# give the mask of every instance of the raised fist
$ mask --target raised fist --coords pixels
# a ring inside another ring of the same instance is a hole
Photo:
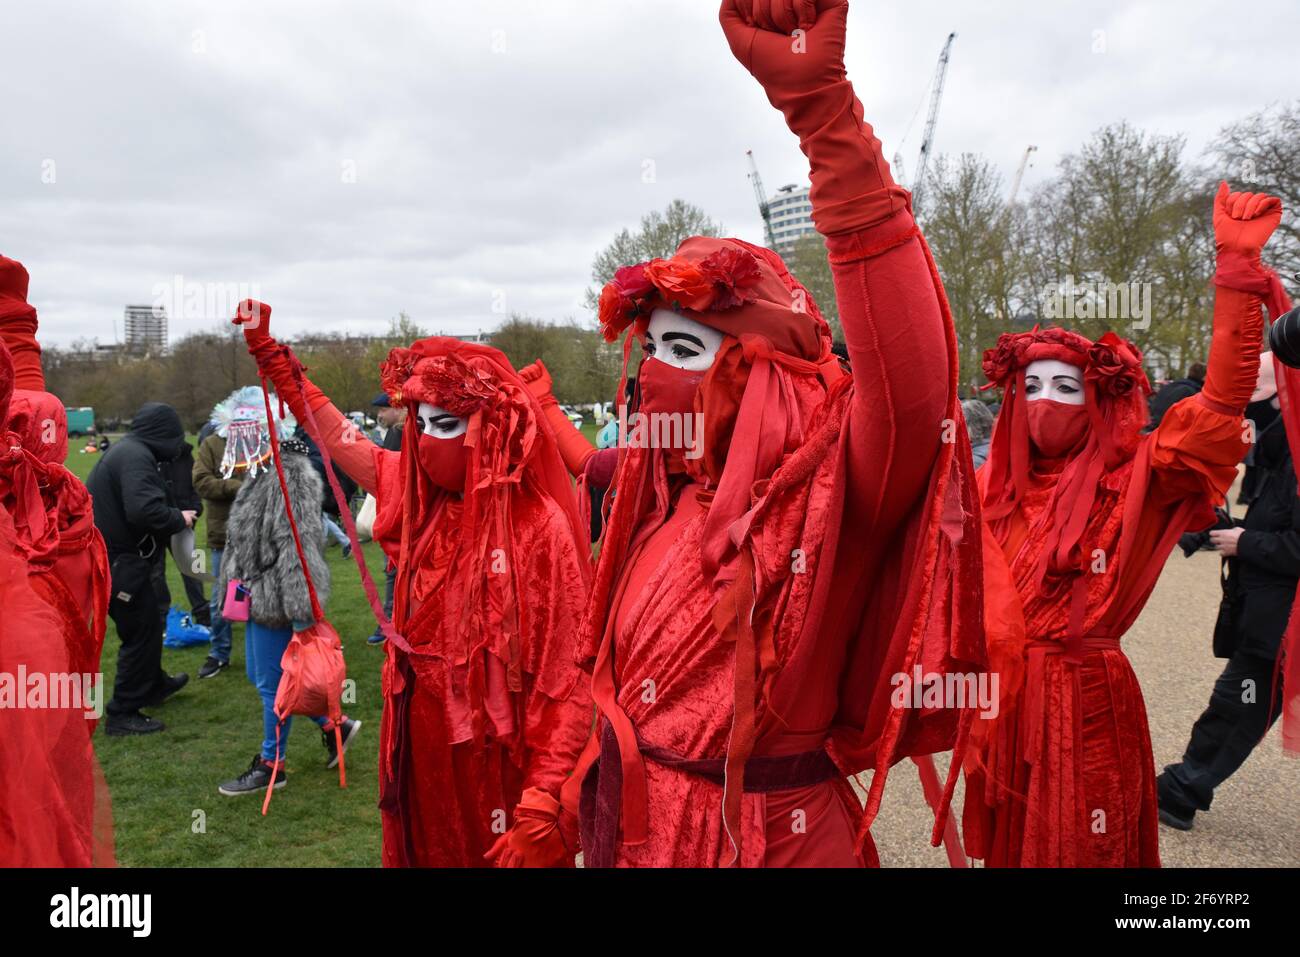
[[[241,326],[246,340],[250,345],[262,340],[271,338],[269,330],[271,311],[270,306],[255,300],[248,299],[242,301],[237,308],[236,316],[232,320],[233,325]]]
[[[1227,183],[1222,182],[1215,200],[1213,221],[1217,249],[1221,253],[1228,251],[1236,252],[1255,262],[1260,259],[1262,249],[1281,221],[1283,209],[1279,198],[1265,194],[1231,192]]]
[[[542,360],[538,360],[517,370],[521,379],[525,384],[529,392],[536,398],[540,399],[550,394],[553,386],[552,378]]]
[[[845,78],[844,56],[848,0],[723,0],[720,21],[733,54],[770,93],[777,90],[787,93],[816,89]]]

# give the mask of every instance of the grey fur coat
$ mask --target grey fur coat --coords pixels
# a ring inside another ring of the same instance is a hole
[[[272,467],[243,483],[233,503],[227,526],[227,543],[221,559],[221,593],[224,597],[229,580],[238,579],[251,589],[251,620],[271,628],[288,628],[293,621],[312,622],[314,618],[305,580],[295,546],[277,475]],[[282,462],[293,511],[316,592],[322,609],[327,601],[330,587],[330,572],[324,557],[325,538],[322,518],[323,482],[305,455],[285,453]]]

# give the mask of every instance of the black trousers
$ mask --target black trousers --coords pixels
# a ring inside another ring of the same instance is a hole
[[[1279,690],[1273,687],[1276,660],[1238,652],[1229,659],[1212,692],[1208,707],[1195,723],[1184,756],[1180,762],[1166,767],[1160,781],[1162,795],[1191,809],[1202,811],[1209,809],[1216,788],[1240,767],[1276,720],[1280,709],[1274,705]]]
[[[166,675],[161,666],[167,604],[157,588],[156,575],[164,560],[160,552],[150,560],[134,555],[118,555],[112,562],[109,614],[115,624],[120,642],[113,697],[105,707],[108,714],[130,714],[145,706],[161,692]]]

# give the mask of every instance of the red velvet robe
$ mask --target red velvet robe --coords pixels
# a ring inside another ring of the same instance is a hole
[[[1013,593],[1002,587],[1001,601],[1019,603],[1025,635],[1023,689],[1005,699],[986,745],[968,773],[964,831],[968,853],[992,866],[1131,867],[1159,866],[1154,764],[1141,689],[1119,642],[1145,605],[1177,537],[1190,527],[1209,525],[1208,507],[1226,494],[1245,450],[1242,417],[1197,396],[1174,405],[1129,461],[1102,476],[1099,496],[1082,539],[1084,554],[1106,556],[1105,568],[1087,575],[1082,664],[1073,667],[1065,656],[1073,579],[1059,581],[1044,593],[1037,586],[1036,570],[1042,553],[1044,512],[1064,462],[1034,462],[1030,483],[1000,543],[1009,566]],[[1207,390],[1249,395],[1255,376],[1262,325],[1259,297],[1220,288],[1216,296],[1215,346],[1239,357],[1230,382],[1207,382]],[[1000,576],[985,574],[986,588],[995,589]],[[981,483],[988,481],[988,466],[979,472]]]
[[[876,862],[862,808],[844,776],[873,765],[877,770],[868,815],[874,814],[888,765],[905,755],[952,748],[955,724],[895,726],[888,702],[891,670],[923,662],[928,671],[982,658],[982,639],[951,621],[978,618],[949,592],[951,566],[978,554],[956,543],[977,541],[973,501],[961,498],[963,434],[944,444],[944,421],[953,414],[955,362],[942,290],[908,209],[902,208],[877,225],[830,239],[840,313],[853,371],[820,399],[803,395],[807,442],[773,477],[748,529],[758,590],[773,582],[776,596],[753,627],[771,635],[770,682],[761,694],[753,758],[827,753],[839,772],[807,785],[744,793],[740,798],[739,862],[724,820],[724,786],[680,762],[718,762],[727,751],[736,718],[738,644],[719,639],[715,619],[718,596],[701,563],[708,541],[699,485],[677,480],[668,491],[673,503],[659,529],[636,531],[645,540],[614,575],[611,611],[595,667],[594,695],[605,716],[574,776],[577,784],[595,759],[621,761],[625,839],[628,814],[645,816],[644,839],[619,841],[613,863],[619,866],[857,866]],[[639,744],[600,752],[606,722]],[[979,601],[978,569],[966,568],[964,600]],[[898,741],[862,733],[864,728],[894,727]],[[787,573],[796,550],[808,568]],[[795,387],[776,372],[782,390]]]
[[[447,583],[462,531],[459,500],[448,498],[413,535],[412,568],[398,580],[410,590],[405,621],[395,623],[419,654],[405,655],[389,642],[382,680],[385,699],[380,742],[381,783],[401,769],[399,793],[382,793],[384,866],[487,867],[484,855],[513,819],[522,791],[537,787],[556,797],[590,729],[592,711],[588,685],[571,648],[585,599],[585,555],[580,554],[564,511],[551,499],[521,492],[511,497],[511,567],[521,588],[516,600],[520,618],[522,689],[509,691],[504,648],[484,650],[485,714],[475,714],[466,692],[466,667],[455,668],[439,653],[462,614],[465,595]],[[404,508],[404,455],[356,440],[355,427],[309,383],[307,393],[331,454],[341,468],[377,499],[376,537],[396,562]],[[301,398],[289,383],[276,384],[300,421],[306,417]],[[482,721],[482,740],[474,741],[477,721]]]

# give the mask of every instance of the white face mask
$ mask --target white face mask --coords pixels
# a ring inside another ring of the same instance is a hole
[[[450,439],[458,437],[467,431],[468,419],[459,417],[429,403],[421,402],[418,407],[416,426],[420,433],[441,439]]]
[[[711,367],[724,338],[723,333],[706,325],[665,308],[657,308],[651,314],[646,337],[645,353],[673,367],[689,371],[702,371]]]
[[[1044,359],[1032,361],[1025,367],[1026,400],[1051,399],[1066,405],[1083,405],[1085,401],[1083,386],[1083,372],[1078,366],[1057,360]]]

